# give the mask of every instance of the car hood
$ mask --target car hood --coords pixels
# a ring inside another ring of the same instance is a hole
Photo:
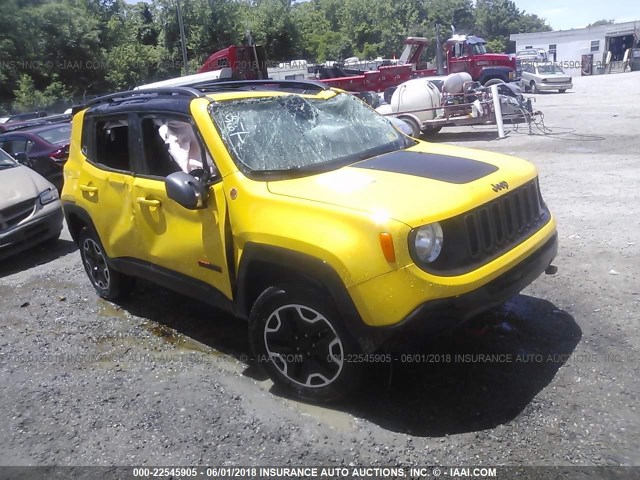
[[[54,188],[53,185],[33,170],[23,166],[14,167],[0,170],[0,210],[25,200],[32,199],[38,196],[40,193],[48,188]]]
[[[421,142],[415,147],[374,157],[330,172],[300,178],[267,182],[271,193],[299,198],[329,204],[397,220],[413,227],[454,216],[469,210],[478,205],[489,201],[533,179],[537,174],[535,167],[527,161],[491,152]]]

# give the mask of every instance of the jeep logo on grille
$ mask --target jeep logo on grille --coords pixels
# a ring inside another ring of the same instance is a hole
[[[505,181],[502,181],[502,182],[495,184],[493,184],[491,185],[494,192],[498,192],[502,190],[505,190],[509,188],[509,184]]]

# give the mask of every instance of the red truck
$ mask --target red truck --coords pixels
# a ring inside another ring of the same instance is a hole
[[[405,42],[405,50],[396,64],[378,66],[376,70],[355,70],[334,65],[330,67],[320,66],[309,67],[308,72],[313,78],[331,86],[354,92],[372,91],[381,92],[414,78],[438,75],[436,69],[418,69],[420,58],[429,41],[424,37],[409,37]],[[484,40],[476,36],[455,35],[445,42],[446,56],[446,64],[444,68],[444,74],[467,71],[474,80],[488,86],[501,81],[507,82],[520,80],[520,69],[515,58],[505,54],[491,54],[486,52]],[[201,73],[230,67],[238,78],[251,79],[268,79],[266,55],[263,47],[256,45],[232,46],[211,55],[197,72]]]

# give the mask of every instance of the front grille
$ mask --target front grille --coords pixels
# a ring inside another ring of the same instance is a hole
[[[36,199],[33,198],[0,210],[0,231],[5,231],[15,226],[28,217],[33,213],[35,206]]]
[[[492,201],[456,217],[441,222],[444,238],[442,252],[436,261],[424,267],[428,271],[442,275],[459,275],[472,270],[498,257],[533,234],[549,221],[550,214],[542,199],[536,179]]]

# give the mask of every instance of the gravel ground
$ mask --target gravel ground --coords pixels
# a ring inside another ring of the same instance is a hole
[[[639,260],[640,203],[638,197],[640,134],[640,72],[600,77],[576,78],[573,92],[537,94],[535,106],[544,112],[549,135],[529,135],[521,128],[499,141],[491,128],[446,129],[433,140],[522,156],[538,165],[544,197],[558,219],[561,242],[556,276],[544,276],[500,309],[485,315],[468,327],[438,340],[412,340],[406,350],[412,353],[433,353],[434,363],[395,362],[390,380],[373,386],[359,398],[327,409],[284,398],[258,370],[249,364],[245,324],[210,308],[141,281],[136,296],[118,306],[96,298],[66,231],[54,249],[35,249],[28,257],[0,264],[0,465],[312,465],[640,465],[640,414],[637,399],[640,393]],[[510,355],[511,362],[476,361],[490,354]]]

